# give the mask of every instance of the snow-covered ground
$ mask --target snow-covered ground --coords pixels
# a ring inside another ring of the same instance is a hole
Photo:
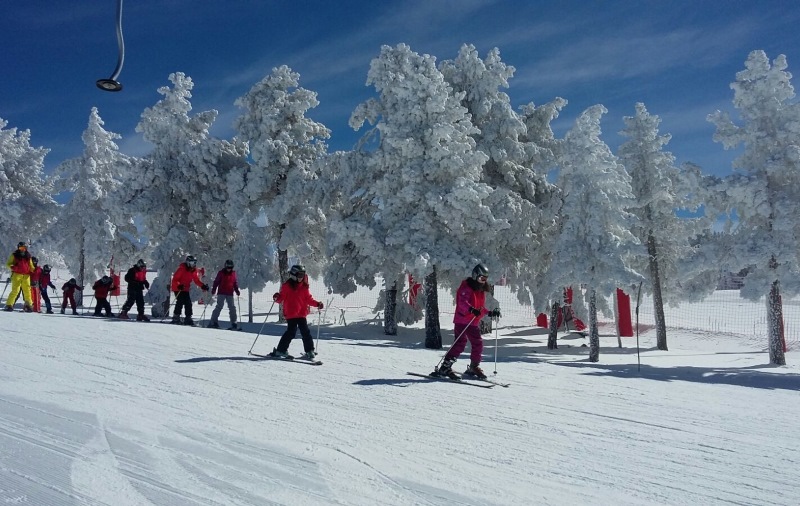
[[[507,305],[498,333],[497,363],[494,359],[495,335],[486,336],[485,371],[513,386],[487,389],[430,381],[405,374],[409,371],[428,373],[444,353],[423,348],[424,329],[400,327],[398,336],[385,336],[368,308],[347,310],[346,326],[328,313],[319,332],[320,366],[260,360],[247,354],[270,306],[262,307],[242,332],[69,316],[0,312],[0,504],[65,505],[340,505],[741,504],[799,504],[800,443],[795,435],[800,414],[798,351],[789,351],[786,367],[769,367],[764,342],[728,335],[671,330],[669,352],[656,351],[652,329],[641,334],[641,371],[637,366],[636,339],[626,338],[619,350],[616,336],[603,336],[600,363],[589,363],[583,337],[565,334],[557,351],[546,350],[546,335]],[[270,352],[284,329],[273,313],[268,319],[253,351]],[[450,315],[442,314],[445,345],[452,343]],[[302,348],[298,337],[289,350],[298,354]],[[309,318],[317,337],[316,313]]]

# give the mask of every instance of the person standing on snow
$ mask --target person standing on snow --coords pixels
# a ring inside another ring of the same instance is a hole
[[[199,278],[199,274],[196,268],[196,260],[194,256],[189,255],[184,262],[180,264],[175,273],[173,274],[171,288],[176,297],[175,309],[171,323],[176,324],[181,324],[181,312],[184,307],[186,316],[182,323],[185,325],[193,325],[192,314],[192,303],[189,291],[192,281],[206,293],[209,289],[208,285],[203,283]]]
[[[283,305],[284,315],[287,321],[287,329],[282,336],[277,346],[269,356],[279,358],[294,358],[287,354],[289,346],[299,328],[302,337],[305,353],[301,358],[311,360],[315,358],[317,354],[314,349],[314,342],[309,330],[306,317],[309,313],[309,306],[314,306],[323,310],[323,303],[316,301],[310,293],[308,280],[304,267],[300,265],[293,265],[289,272],[289,278],[281,287],[279,293],[273,294],[273,301]]]
[[[6,264],[11,271],[11,291],[6,301],[5,311],[13,311],[13,306],[21,291],[24,302],[23,312],[32,312],[31,287],[30,275],[35,271],[31,255],[27,250],[27,244],[24,242],[19,242],[17,248],[10,256]]]
[[[34,268],[30,278],[31,282],[31,295],[33,312],[41,313],[41,297],[40,295],[41,289],[40,285],[42,272],[42,268],[38,266],[38,257],[32,256],[31,258]]]
[[[94,313],[94,316],[101,316],[102,310],[105,310],[107,317],[114,317],[108,298],[108,294],[116,288],[113,283],[113,279],[105,274],[103,277],[95,282],[92,287],[96,301],[96,305]]]
[[[488,280],[489,270],[484,266],[478,263],[473,269],[471,277],[463,280],[457,291],[456,305],[453,323],[456,340],[445,356],[444,360],[435,374],[439,376],[446,376],[452,379],[458,379],[457,375],[452,371],[452,367],[466,347],[467,341],[471,344],[470,364],[463,376],[486,379],[487,377],[480,367],[482,358],[483,342],[479,325],[481,319],[488,314],[493,317],[501,317],[499,308],[490,311],[484,307],[486,294],[489,290]]]
[[[129,319],[128,312],[135,303],[137,307],[137,321],[141,321],[150,322],[149,318],[144,313],[144,289],[149,289],[150,285],[146,277],[147,270],[146,265],[143,259],[139,259],[136,264],[129,269],[123,279],[128,283],[127,298],[121,309],[118,317],[125,320]]]
[[[42,267],[42,271],[40,276],[39,281],[41,295],[45,302],[47,314],[53,314],[51,302],[48,293],[48,287],[56,291],[56,287],[51,281],[51,268],[47,263]]]
[[[63,300],[60,313],[65,315],[65,310],[68,302],[69,302],[73,315],[77,315],[77,307],[74,295],[74,291],[83,291],[84,287],[77,284],[76,278],[71,278],[62,286],[63,296]]]
[[[215,308],[212,313],[210,322],[207,328],[219,328],[218,318],[225,304],[228,303],[230,321],[231,325],[230,330],[239,330],[237,323],[237,314],[233,296],[234,291],[238,297],[240,294],[236,271],[232,260],[226,260],[224,264],[224,268],[218,272],[212,285],[211,293],[213,297],[217,293],[217,303]]]

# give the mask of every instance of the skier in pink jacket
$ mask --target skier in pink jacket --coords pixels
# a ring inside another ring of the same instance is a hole
[[[489,288],[487,280],[489,273],[487,268],[480,263],[473,268],[471,277],[463,280],[457,291],[455,314],[453,322],[456,340],[451,348],[447,353],[438,371],[438,375],[458,379],[457,375],[452,370],[452,366],[464,350],[468,340],[471,346],[470,364],[463,375],[486,380],[486,376],[480,367],[482,358],[483,342],[479,325],[481,319],[488,314],[493,317],[500,317],[500,312],[499,308],[490,311],[485,308],[485,296]]]

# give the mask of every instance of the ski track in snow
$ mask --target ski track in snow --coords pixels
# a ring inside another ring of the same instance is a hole
[[[588,504],[793,504],[800,490],[794,471],[800,463],[800,446],[789,433],[800,412],[796,389],[746,388],[735,384],[694,382],[632,374],[628,377],[604,374],[603,364],[576,363],[573,355],[543,354],[534,362],[500,362],[500,377],[514,383],[509,389],[468,389],[405,375],[406,370],[429,371],[442,352],[387,346],[376,340],[323,340],[320,344],[322,367],[304,368],[247,357],[253,333],[209,333],[178,327],[73,319],[66,325],[15,314],[0,319],[2,356],[0,364],[0,502],[51,505],[93,505],[412,504],[429,505]],[[261,335],[257,348],[274,347],[278,336]]]

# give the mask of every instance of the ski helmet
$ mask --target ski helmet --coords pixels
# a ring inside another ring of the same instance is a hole
[[[226,268],[233,269],[234,265],[233,261],[229,259],[225,261],[224,266]]]
[[[488,270],[485,266],[481,264],[477,264],[472,271],[472,279],[478,281],[478,278],[481,277],[487,278],[489,274]]]
[[[185,262],[187,266],[194,268],[196,265],[196,258],[192,255],[188,255],[186,258]]]
[[[34,266],[38,266],[38,258],[32,255],[31,260],[34,265]]]
[[[146,267],[146,264],[144,260],[143,259],[139,259],[136,264],[136,268],[137,267],[141,269]]]
[[[76,285],[77,283],[76,279],[74,278],[70,278],[68,282],[68,284],[72,285]]]
[[[109,276],[105,275],[101,278],[101,283],[104,284],[111,284],[112,280]]]
[[[27,249],[27,244],[23,241],[22,241],[18,243],[17,248],[19,249],[23,248]]]
[[[51,267],[47,264],[45,264],[42,268],[43,272],[48,273],[51,271]]]
[[[300,265],[293,265],[289,271],[289,278],[293,280],[298,282],[302,281],[306,274],[304,266]]]

